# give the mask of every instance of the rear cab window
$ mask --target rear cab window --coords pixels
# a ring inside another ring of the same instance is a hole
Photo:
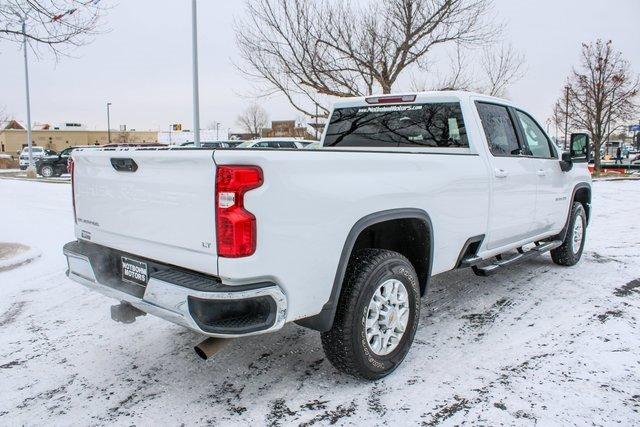
[[[469,144],[460,104],[459,102],[431,102],[427,103],[388,105],[374,105],[340,108],[334,110],[326,130],[323,146],[328,147],[371,147],[394,148],[412,147],[439,148],[468,148]]]

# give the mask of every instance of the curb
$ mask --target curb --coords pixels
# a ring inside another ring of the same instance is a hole
[[[52,180],[44,178],[29,178],[5,176],[0,175],[0,179],[8,180],[12,180],[32,182],[39,182],[57,184],[70,184],[70,179],[68,180]]]
[[[603,181],[640,181],[640,177],[609,177],[603,178],[605,177],[601,178],[592,178],[592,181],[596,182]]]

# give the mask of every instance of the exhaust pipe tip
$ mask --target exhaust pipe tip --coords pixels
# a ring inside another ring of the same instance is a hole
[[[194,348],[195,353],[202,359],[207,361],[208,357],[200,347],[196,345]]]
[[[195,352],[202,360],[207,360],[215,355],[219,351],[231,342],[234,339],[221,338],[209,337],[194,347]]]

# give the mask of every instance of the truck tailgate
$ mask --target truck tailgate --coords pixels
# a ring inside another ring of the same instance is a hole
[[[217,263],[215,225],[215,165],[210,150],[125,149],[110,150],[77,150],[73,152],[74,166],[74,186],[77,223],[76,228],[77,237],[147,258],[211,274],[217,274]]]

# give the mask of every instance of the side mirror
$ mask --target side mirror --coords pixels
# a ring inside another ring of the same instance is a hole
[[[569,152],[563,152],[561,156],[560,167],[563,172],[567,172],[571,170],[573,166],[573,162],[572,160],[571,153]]]
[[[570,149],[569,153],[570,155],[571,161],[579,163],[588,163],[590,155],[589,138],[588,134],[582,133],[577,133],[575,134],[571,134],[570,145]]]

